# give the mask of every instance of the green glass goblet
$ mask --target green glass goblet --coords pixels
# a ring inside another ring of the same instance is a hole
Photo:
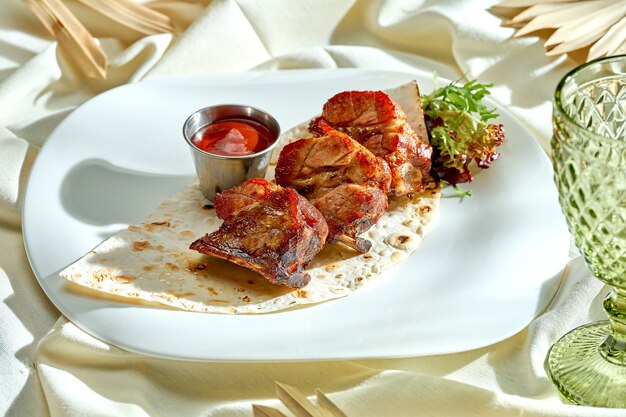
[[[569,229],[594,276],[613,288],[604,301],[604,308],[610,319],[578,327],[564,336],[552,346],[546,360],[546,368],[549,376],[566,399],[576,404],[606,407],[626,407],[626,55],[597,60],[581,66],[566,75],[556,88],[553,116],[554,133],[552,147],[555,176],[560,201]]]

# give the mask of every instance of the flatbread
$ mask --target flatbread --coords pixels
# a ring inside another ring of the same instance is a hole
[[[373,244],[369,253],[361,254],[339,245],[327,245],[313,260],[307,268],[312,280],[304,289],[295,290],[284,286],[271,284],[258,274],[224,260],[201,254],[188,249],[190,243],[205,234],[217,230],[221,222],[194,182],[163,202],[139,224],[133,225],[111,237],[60,273],[61,277],[87,288],[110,295],[192,311],[215,313],[267,313],[301,305],[321,302],[352,294],[380,275],[385,269],[402,261],[417,248],[429,230],[438,211],[440,195],[439,188],[434,184],[427,192],[411,197],[391,198],[388,210],[374,226],[364,234]],[[410,83],[387,92],[405,111],[411,123],[411,115],[421,107],[416,83]],[[273,179],[273,168],[281,150],[287,143],[310,135],[306,129],[308,121],[281,135],[279,144],[272,155],[272,165],[267,174],[267,179]],[[414,125],[416,131],[421,127]]]

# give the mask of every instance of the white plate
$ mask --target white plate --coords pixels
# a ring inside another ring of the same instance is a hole
[[[126,85],[97,96],[70,114],[48,139],[33,168],[27,189],[23,218],[25,244],[34,273],[51,301],[74,323],[96,337],[126,349],[152,355],[190,359],[244,361],[309,360],[398,357],[458,352],[492,344],[520,331],[545,308],[557,290],[567,255],[569,239],[557,201],[549,160],[528,132],[503,109],[498,108],[507,138],[501,150],[501,159],[470,184],[474,197],[443,199],[437,224],[416,252],[367,288],[348,297],[296,310],[262,315],[216,315],[176,311],[101,300],[69,293],[57,273],[115,232],[138,220],[190,180],[194,170],[189,150],[180,131],[185,118],[196,109],[218,103],[245,103],[270,111],[285,130],[318,113],[326,99],[340,91],[350,89],[385,89],[416,78],[424,92],[432,90],[432,72],[404,73],[356,70],[310,70],[300,71],[237,74],[156,81]]]

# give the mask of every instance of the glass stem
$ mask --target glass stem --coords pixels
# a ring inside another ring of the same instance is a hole
[[[609,318],[611,326],[611,332],[600,348],[600,352],[604,358],[613,363],[620,365],[626,365],[626,288],[614,287],[604,300],[603,306]]]

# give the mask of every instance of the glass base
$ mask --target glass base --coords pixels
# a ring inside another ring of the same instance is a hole
[[[590,406],[618,408],[626,408],[626,368],[624,351],[616,352],[603,353],[602,346],[606,346],[605,342],[610,333],[610,321],[600,321],[576,328],[564,336],[552,346],[546,359],[546,370],[548,375],[564,397],[572,403]]]

